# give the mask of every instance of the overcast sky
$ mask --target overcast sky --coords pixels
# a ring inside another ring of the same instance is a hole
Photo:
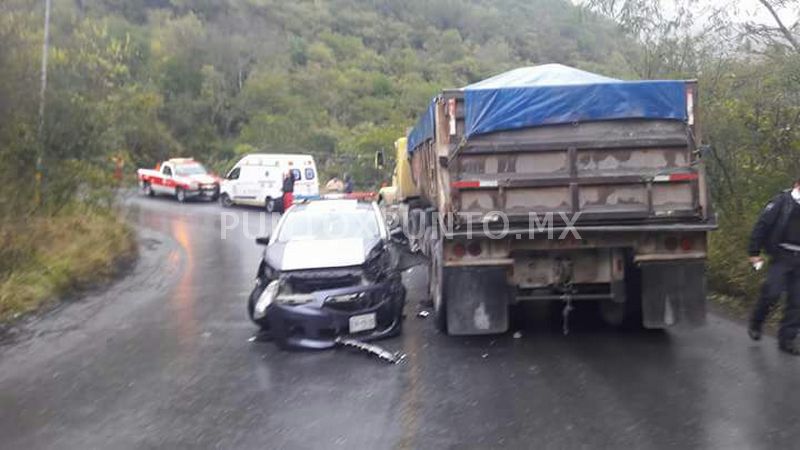
[[[734,1],[716,0],[701,0],[701,3],[717,6],[725,6],[734,5],[738,13],[736,16],[739,21],[744,21],[751,20],[767,24],[773,24],[774,20],[768,10],[757,0],[738,0]],[[790,26],[795,23],[798,17],[797,9],[785,8],[777,10],[779,15],[786,26]]]
[[[757,0],[696,0],[695,12],[698,14],[722,7],[726,9],[736,21],[740,22],[753,21],[769,25],[773,25],[774,21],[768,10]],[[799,16],[798,11],[799,3],[797,7],[778,9],[778,13],[784,23],[788,27],[795,23]],[[675,0],[660,0],[666,11],[674,10]],[[588,0],[571,0],[576,4],[584,4]]]

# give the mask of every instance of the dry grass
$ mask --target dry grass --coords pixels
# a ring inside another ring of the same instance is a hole
[[[122,260],[133,255],[135,248],[133,236],[129,228],[112,214],[84,211],[70,211],[51,217],[37,217],[0,227],[0,318],[0,322],[37,309],[47,302],[53,301],[70,292],[109,279],[115,272]]]

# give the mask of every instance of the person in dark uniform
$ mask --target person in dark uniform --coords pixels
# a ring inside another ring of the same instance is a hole
[[[748,248],[751,264],[758,269],[764,262],[761,254],[762,248],[770,257],[770,264],[760,297],[751,316],[748,333],[753,340],[761,339],[763,324],[771,309],[777,303],[782,293],[787,292],[787,302],[779,332],[779,347],[782,351],[795,355],[800,355],[800,339],[798,335],[800,328],[800,178],[795,183],[793,189],[785,191],[776,196],[763,210],[753,230]]]
[[[292,175],[291,171],[287,171],[284,175],[282,188],[283,192],[283,209],[284,211],[291,207],[293,203],[293,192],[295,180],[293,175]]]
[[[348,194],[352,193],[354,188],[352,180],[349,174],[345,174],[344,177],[345,181],[344,182],[344,192]]]

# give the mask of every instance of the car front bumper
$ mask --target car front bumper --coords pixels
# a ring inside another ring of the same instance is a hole
[[[206,198],[214,198],[219,195],[220,189],[218,185],[213,187],[206,187],[190,190],[185,191],[187,198],[199,198],[201,197]]]
[[[268,325],[269,334],[282,346],[293,348],[320,349],[335,347],[337,337],[346,337],[366,341],[375,340],[396,335],[401,331],[402,314],[405,297],[403,288],[399,278],[372,285],[351,287],[320,291],[312,293],[313,300],[307,303],[292,305],[276,301],[268,307],[264,318]],[[375,329],[350,334],[350,317],[375,313]],[[340,302],[332,302],[333,297],[351,294],[361,295],[359,299]]]

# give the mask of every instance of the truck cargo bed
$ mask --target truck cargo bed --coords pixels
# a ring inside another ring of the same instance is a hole
[[[692,166],[690,137],[686,125],[676,121],[625,120],[539,127],[477,136],[455,147],[450,156],[449,168],[454,211],[472,213],[504,212],[511,217],[532,213],[580,213],[583,220],[612,219],[639,219],[681,217],[699,217],[698,174]]]

